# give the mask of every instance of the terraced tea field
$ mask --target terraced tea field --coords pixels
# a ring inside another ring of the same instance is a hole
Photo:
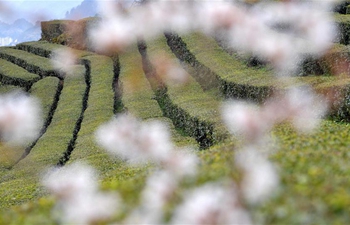
[[[178,146],[191,146],[201,160],[198,178],[193,183],[198,184],[218,180],[226,176],[237,178],[237,171],[230,169],[234,150],[241,144],[236,138],[231,136],[221,119],[220,110],[222,103],[229,98],[243,99],[261,103],[275,91],[285,89],[291,84],[310,84],[319,92],[330,89],[348,91],[350,78],[340,80],[328,74],[304,77],[294,77],[284,83],[276,82],[268,67],[250,67],[241,59],[230,55],[212,38],[198,33],[181,37],[175,34],[167,34],[154,41],[136,43],[126,52],[113,57],[109,57],[85,51],[73,50],[80,60],[71,76],[61,76],[59,72],[54,70],[49,58],[53,51],[63,46],[44,42],[34,42],[22,43],[14,47],[0,47],[0,92],[4,93],[18,88],[41,100],[44,123],[39,137],[27,147],[15,149],[0,149],[0,224],[55,224],[54,220],[50,218],[50,211],[54,202],[40,184],[41,175],[50,167],[68,165],[81,159],[96,168],[100,173],[100,184],[103,190],[117,190],[127,204],[121,212],[126,213],[137,204],[140,193],[144,186],[146,177],[152,169],[152,165],[140,167],[131,167],[124,161],[112,157],[95,142],[95,132],[100,125],[108,121],[116,114],[123,112],[132,114],[145,121],[155,119],[166,122],[171,131],[174,143]],[[266,224],[317,223],[350,223],[350,152],[349,123],[339,121],[349,121],[349,102],[344,101],[339,109],[331,112],[332,119],[324,119],[319,129],[314,134],[304,135],[297,133],[287,124],[280,125],[273,130],[272,136],[278,149],[270,158],[278,166],[281,183],[279,190],[263,206],[255,210],[254,217]],[[152,56],[166,53],[172,59],[181,62],[183,72],[189,75],[185,84],[178,86],[165,83],[152,65]]]

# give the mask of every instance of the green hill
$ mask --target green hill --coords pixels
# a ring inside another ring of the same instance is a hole
[[[252,210],[258,222],[269,224],[315,223],[330,224],[345,224],[350,222],[350,194],[349,135],[350,108],[348,98],[349,78],[337,79],[327,73],[305,77],[293,77],[282,83],[272,77],[268,68],[253,68],[248,66],[241,60],[230,55],[212,38],[198,33],[181,37],[175,34],[168,34],[153,41],[140,42],[117,56],[109,57],[86,51],[72,49],[79,59],[79,63],[74,68],[75,76],[63,76],[53,68],[49,58],[53,51],[64,46],[43,41],[22,43],[13,48],[0,47],[0,93],[20,89],[40,99],[43,108],[44,122],[40,136],[28,146],[10,150],[0,146],[0,224],[53,224],[57,223],[49,216],[55,202],[41,186],[40,181],[43,172],[53,166],[64,166],[83,160],[97,169],[100,174],[99,183],[103,190],[117,190],[126,204],[113,222],[117,222],[138,204],[141,192],[146,184],[146,177],[155,169],[153,164],[131,167],[122,159],[112,157],[95,141],[95,133],[99,126],[108,121],[116,114],[124,112],[135,116],[144,121],[156,119],[167,123],[176,147],[191,146],[201,161],[197,178],[182,185],[179,191],[208,182],[228,178],[239,180],[241,175],[232,165],[234,150],[243,144],[237,138],[230,135],[221,119],[220,110],[222,104],[229,98],[253,101],[263,105],[266,99],[277,90],[286,90],[291,85],[310,84],[320,94],[333,89],[339,97],[338,106],[331,111],[328,119],[322,120],[321,126],[315,133],[308,135],[296,133],[288,123],[281,124],[272,130],[272,149],[279,149],[268,158],[278,166],[281,180],[280,189],[261,207]],[[182,66],[181,71],[189,76],[184,86],[174,86],[165,82],[163,74],[153,75],[158,73],[153,66],[152,55],[165,53],[173,60],[179,60]],[[342,45],[341,50],[344,54],[348,54]],[[173,204],[177,203],[180,199],[173,199]]]

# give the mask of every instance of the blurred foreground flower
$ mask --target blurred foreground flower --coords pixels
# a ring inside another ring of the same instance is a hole
[[[322,98],[318,96],[308,87],[294,87],[289,89],[285,92],[270,99],[262,106],[259,107],[251,103],[240,101],[232,101],[225,104],[222,109],[222,114],[223,120],[231,132],[235,135],[241,135],[246,141],[257,142],[267,134],[272,128],[276,124],[290,120],[296,129],[301,132],[312,132],[318,125],[321,118],[325,115],[327,108]]]
[[[0,96],[0,135],[1,141],[11,145],[23,145],[35,139],[39,134],[40,130],[42,126],[41,114],[41,110],[39,102],[34,98],[30,97],[25,94],[21,92],[15,92]]]
[[[51,62],[54,68],[60,72],[62,76],[63,75],[70,74],[73,72],[73,66],[76,65],[77,61],[77,57],[72,51],[72,50],[60,48],[54,51],[53,52],[51,58]]]
[[[164,209],[166,205],[171,199],[178,187],[179,180],[173,178],[173,175],[167,171],[158,171],[147,178],[146,186],[143,190],[141,196],[141,201],[139,206],[130,213],[123,223],[127,224],[160,224],[164,223]]]
[[[187,193],[184,197],[184,202],[175,209],[174,216],[172,219],[172,224],[251,224],[252,222],[249,214],[239,202],[235,187],[233,184],[226,187],[222,184],[207,184]]]
[[[187,82],[190,75],[185,71],[181,65],[181,61],[173,59],[168,54],[161,52],[156,53],[158,54],[151,55],[151,61],[157,72],[157,74],[160,74],[167,85],[183,85]]]
[[[118,208],[119,202],[119,197],[114,193],[101,193],[98,189],[97,175],[93,168],[81,163],[73,163],[75,164],[67,165],[62,168],[55,168],[48,172],[44,177],[42,183],[58,200],[54,213],[63,224],[67,223],[72,224],[90,224],[109,219],[115,213]]]
[[[153,161],[158,163],[166,159],[169,155],[173,147],[170,134],[165,125],[158,121],[153,121],[142,123],[132,116],[123,114],[118,116],[117,118],[101,126],[96,133],[98,143],[99,143],[112,154],[120,157],[126,160],[132,164],[144,163],[149,161]]]
[[[246,201],[250,204],[255,204],[262,203],[274,194],[279,185],[279,178],[276,167],[268,160],[268,158],[259,151],[253,148],[246,147],[235,154],[235,162],[239,169],[241,169],[243,173],[242,180],[240,183],[241,190]]]
[[[196,167],[197,161],[196,157],[188,151],[176,149],[171,140],[171,134],[166,124],[159,121],[153,121],[141,122],[130,115],[124,114],[120,114],[114,119],[100,127],[96,133],[97,142],[112,154],[121,158],[132,164],[137,164],[151,162],[158,164],[178,175],[192,174]]]

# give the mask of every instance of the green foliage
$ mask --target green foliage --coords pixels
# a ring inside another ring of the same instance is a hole
[[[163,84],[159,84],[153,88],[155,92],[158,103],[162,110],[164,115],[172,120],[175,126],[189,136],[195,138],[199,144],[201,149],[205,149],[227,137],[227,132],[224,128],[217,110],[220,106],[219,97],[215,90],[209,91],[203,91],[202,86],[198,83],[190,76],[188,76],[186,84],[178,86],[174,85],[163,86]],[[155,55],[163,51],[169,54],[169,49],[166,47],[165,40],[161,38],[156,41],[149,43],[149,53]],[[144,52],[140,54],[143,55],[143,68],[149,68],[149,76],[145,69],[146,77],[154,79],[161,79],[159,78],[150,76],[165,76],[162,74],[157,74],[152,68],[151,61],[149,61],[147,52],[143,50]]]
[[[54,70],[52,65],[51,64],[50,60],[39,56],[36,56],[27,52],[11,48],[2,47],[1,49],[0,47],[0,58],[1,58],[17,65],[23,68],[32,73],[34,73],[40,76],[40,77],[51,76],[58,76],[58,73]]]
[[[37,75],[32,73],[30,73],[26,70],[7,61],[2,59],[0,59],[0,82],[5,85],[9,85],[8,84],[17,86],[22,87],[27,90],[29,90],[32,84],[41,78]]]
[[[180,146],[185,145],[195,146],[196,145],[193,138],[187,137],[190,136],[187,132],[183,133],[184,126],[179,126],[168,113],[171,109],[170,108],[164,109],[158,97],[158,93],[153,91],[149,81],[147,79],[142,68],[142,59],[135,46],[129,52],[120,55],[120,64],[121,68],[120,73],[119,80],[122,85],[121,88],[123,89],[122,96],[122,101],[124,106],[124,110],[144,120],[151,119],[156,119],[167,123],[172,133],[175,143]]]
[[[69,77],[65,79],[64,87],[60,96],[57,108],[53,116],[51,124],[48,128],[45,133],[31,150],[30,154],[22,160],[11,169],[1,168],[0,172],[1,176],[0,180],[1,184],[0,189],[0,195],[2,200],[0,208],[5,208],[14,205],[22,203],[42,195],[43,193],[39,185],[40,174],[49,167],[56,165],[58,161],[65,151],[69,142],[72,137],[74,126],[79,118],[81,110],[81,104],[84,93],[85,87],[84,77]],[[7,194],[10,189],[13,194]]]
[[[349,222],[349,217],[350,195],[349,188],[350,184],[348,179],[350,168],[348,163],[350,155],[349,156],[348,147],[350,143],[348,138],[349,124],[341,124],[330,121],[324,121],[318,131],[310,135],[304,135],[294,132],[289,126],[285,125],[279,127],[274,130],[273,135],[279,142],[279,150],[270,158],[279,165],[282,184],[278,196],[265,205],[262,211],[264,218],[266,224],[276,224],[293,223],[304,224],[308,223],[323,224],[345,224]]]
[[[111,119],[113,115],[113,100],[114,94],[112,86],[113,76],[113,63],[111,59],[103,56],[91,55],[83,58],[89,66],[89,78],[88,82],[90,87],[88,96],[86,99],[87,108],[82,115],[81,127],[77,136],[76,143],[72,152],[71,159],[70,161],[81,160],[87,160],[90,164],[103,171],[114,167],[112,160],[95,142],[94,131],[103,123]],[[105,163],[101,163],[102,160]]]
[[[337,102],[338,106],[332,114],[333,119],[349,121],[349,79],[338,79],[328,76],[295,77],[283,83],[276,83],[268,68],[251,68],[241,61],[229,55],[219,47],[215,40],[198,34],[181,37],[182,42],[175,41],[176,49],[174,57],[164,38],[148,43],[147,54],[156,55],[165,50],[174,60],[176,56],[185,62],[183,67],[191,76],[183,87],[169,85],[154,89],[142,66],[148,60],[147,70],[151,68],[149,59],[142,59],[135,46],[117,57],[111,58],[84,51],[75,51],[82,64],[76,67],[82,76],[60,78],[54,77],[44,77],[49,75],[56,76],[48,59],[54,49],[62,46],[43,41],[23,43],[14,48],[0,48],[1,64],[0,72],[4,71],[5,79],[1,81],[0,92],[15,89],[13,81],[9,86],[6,79],[20,79],[31,83],[30,87],[24,86],[31,94],[42,100],[46,131],[31,149],[30,154],[13,167],[9,168],[27,149],[21,148],[12,150],[6,161],[0,161],[0,224],[57,224],[50,216],[54,202],[40,186],[40,176],[48,167],[57,165],[60,159],[64,159],[61,164],[84,160],[99,170],[101,189],[118,191],[126,204],[117,219],[118,222],[137,204],[147,176],[154,170],[154,166],[131,167],[120,159],[111,157],[99,146],[95,143],[94,132],[103,123],[111,119],[116,112],[126,111],[144,120],[158,119],[167,123],[172,133],[176,146],[196,145],[194,138],[207,150],[195,152],[201,160],[197,179],[183,182],[181,188],[197,186],[207,182],[216,181],[227,178],[239,179],[239,175],[233,165],[234,150],[239,147],[240,142],[229,136],[220,117],[220,105],[223,99],[221,95],[253,100],[260,102],[270,95],[271,88],[282,89],[305,82],[312,85],[320,94],[333,88],[337,96],[346,96],[345,100]],[[272,131],[273,141],[271,149],[280,149],[271,155],[271,159],[280,168],[281,184],[280,190],[253,215],[257,222],[266,224],[315,223],[320,224],[349,223],[350,194],[349,171],[349,125],[325,120],[317,133],[306,135],[295,133],[288,124],[282,124]],[[198,70],[220,83],[206,89],[199,77]],[[349,51],[343,46],[335,46],[334,51],[341,51],[346,57]],[[174,202],[180,201],[182,188],[180,189]],[[9,61],[25,68],[25,70],[13,65]],[[39,74],[42,78],[38,81],[38,76],[31,73]],[[1,151],[9,150],[1,147]],[[141,52],[145,58],[145,52]]]
[[[176,56],[181,60],[188,63],[193,67],[191,73],[196,80],[201,84],[211,85],[208,87],[204,86],[204,89],[213,87],[220,90],[220,93],[227,98],[247,99],[253,101],[261,102],[272,94],[272,85],[271,87],[272,78],[271,74],[265,69],[251,68],[245,65],[242,61],[236,60],[220,48],[214,39],[211,39],[200,34],[196,34],[185,36],[182,38],[174,34],[166,34],[167,42],[170,47]],[[192,69],[187,67],[188,71]],[[198,73],[200,77],[198,79]]]
[[[27,42],[21,43],[15,46],[15,48],[21,50],[29,52],[29,53],[48,58],[51,56],[53,51],[58,49],[65,50],[65,49],[73,52],[78,58],[86,56],[93,54],[93,53],[86,51],[85,51],[74,49],[64,46],[58,44],[54,44],[46,41],[36,41],[32,42]]]
[[[335,14],[334,18],[337,24],[338,30],[338,35],[339,43],[341,44],[348,45],[350,42],[350,15],[336,14]]]

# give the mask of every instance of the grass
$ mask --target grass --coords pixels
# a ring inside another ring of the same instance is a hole
[[[30,92],[31,96],[32,96],[40,100],[43,113],[44,116],[48,118],[50,110],[52,105],[56,99],[54,99],[54,97],[57,91],[59,79],[54,77],[47,77],[35,83],[31,88]]]
[[[27,81],[31,81],[36,79],[39,78],[38,75],[31,73],[24,69],[15,65],[14,64],[2,59],[0,59],[0,74],[2,74],[10,77],[15,78],[21,79]]]
[[[48,58],[52,55],[52,52],[58,49],[73,51],[76,55],[79,58],[90,55],[92,55],[92,53],[87,51],[83,51],[74,49],[58,44],[51,43],[46,41],[33,41],[31,42],[24,42],[19,44],[14,48],[21,50],[29,52],[29,53]]]
[[[23,89],[17,86],[11,85],[6,85],[2,83],[0,83],[0,93],[3,94],[9,93],[13,91],[24,91]]]
[[[193,76],[188,75],[188,81],[183,85],[167,85],[168,90],[167,92],[172,102],[187,112],[192,117],[197,118],[202,121],[206,121],[214,126],[214,133],[215,139],[220,140],[224,140],[227,136],[227,132],[222,123],[220,113],[221,102],[222,100],[217,90],[205,91],[202,88],[192,77]],[[148,43],[148,51],[150,55],[154,55],[161,54],[164,52],[174,59],[169,48],[167,46],[165,38],[161,38],[153,42]],[[190,67],[188,71],[195,72]]]
[[[347,137],[350,128],[350,124],[341,124],[326,120],[321,123],[320,127],[314,134],[308,135],[302,135],[295,132],[290,127],[285,125],[276,128],[273,132],[274,137],[278,139],[280,148],[271,158],[278,165],[282,182],[281,189],[278,195],[263,207],[262,211],[265,216],[264,222],[268,224],[310,224],[347,224],[349,220],[350,193],[349,189],[350,185],[348,178],[350,174],[350,167],[348,163],[350,156],[348,150],[350,145],[350,141]]]
[[[113,103],[114,93],[112,88],[113,74],[113,63],[110,58],[96,55],[92,55],[84,58],[84,59],[89,60],[91,68],[90,79],[90,90],[87,104],[87,108],[84,113],[84,117],[78,135],[75,148],[74,149],[70,161],[80,160],[82,159],[87,161],[97,168],[111,167],[111,163],[107,161],[110,159],[106,154],[105,151],[98,146],[95,141],[94,132],[101,124],[111,119],[113,115]],[[100,162],[104,160],[104,164]]]
[[[52,118],[53,114],[52,107],[56,102],[55,96],[57,91],[58,85],[58,79],[53,77],[49,77],[41,80],[35,83],[32,87],[30,91],[31,95],[39,100],[41,104],[42,110],[43,119],[47,121]],[[11,167],[22,155],[27,149],[22,147],[11,148],[3,146],[0,149],[0,153],[2,156],[0,160],[0,167],[3,168]],[[0,86],[3,88],[11,88],[11,86]],[[18,91],[19,89],[17,88],[12,91]],[[46,124],[43,125],[46,126]]]
[[[231,56],[220,47],[214,39],[199,33],[193,33],[195,34],[187,35],[182,37],[186,44],[188,49],[194,54],[197,60],[207,66],[217,74],[218,76],[227,81],[242,84],[247,84],[255,86],[275,86],[278,88],[284,88],[289,86],[307,83],[313,85],[325,82],[336,80],[336,78],[331,76],[318,76],[296,77],[285,79],[281,83],[277,82],[272,70],[264,67],[262,68],[256,68],[247,66],[242,60]]]
[[[147,176],[154,170],[153,166],[131,167],[117,158],[111,158],[95,143],[94,132],[99,126],[113,117],[115,94],[112,87],[115,74],[115,65],[110,58],[86,52],[79,51],[78,56],[90,65],[89,92],[86,97],[86,81],[84,76],[65,77],[61,95],[51,123],[46,132],[34,147],[29,155],[12,169],[5,169],[9,164],[8,160],[0,163],[0,224],[58,224],[49,217],[54,202],[40,186],[39,181],[41,174],[46,168],[56,165],[66,150],[71,140],[78,118],[82,119],[81,127],[78,133],[74,149],[67,164],[82,159],[97,168],[100,174],[100,184],[103,190],[118,190],[126,204],[122,211],[122,215],[128,212],[137,204]],[[258,223],[275,224],[347,224],[350,220],[350,188],[349,140],[350,125],[346,123],[338,123],[328,120],[323,120],[320,127],[315,133],[308,135],[296,133],[289,124],[278,125],[273,131],[271,147],[279,149],[269,157],[278,166],[281,179],[280,188],[270,200],[255,210],[254,217]],[[187,145],[195,146],[194,140],[175,128],[171,121],[164,116],[153,91],[142,69],[141,57],[136,48],[132,47],[128,52],[120,55],[120,72],[119,77],[123,88],[122,103],[128,112],[144,120],[159,119],[168,123],[177,146]],[[213,39],[205,38],[198,34],[182,37],[198,60],[210,68],[225,79],[246,84],[259,85],[269,84],[271,78],[266,69],[249,68],[220,49]],[[223,100],[216,90],[206,91],[190,76],[187,84],[183,86],[168,86],[168,95],[171,101],[191,116],[201,120],[211,122],[220,133],[227,135],[226,130],[220,120],[220,105]],[[197,179],[185,183],[183,187],[190,187],[227,178],[237,179],[237,172],[232,165],[233,156],[240,143],[233,138],[226,138],[204,151],[195,152],[201,160]],[[50,69],[49,60],[42,57],[49,57],[50,53],[60,46],[43,42],[23,43],[22,51],[6,48],[0,48],[0,52],[15,54],[19,58],[29,61],[37,59],[34,63],[41,68]],[[48,115],[53,104],[59,78],[47,77],[35,83],[28,92],[42,100],[43,115]],[[349,83],[349,78],[341,80],[325,76],[317,77],[295,78],[295,82],[306,82],[320,89],[345,86]],[[156,55],[164,51],[174,58],[166,44],[165,38],[148,43],[148,53]],[[17,88],[1,84],[0,93]],[[17,154],[15,158],[23,152],[22,148],[13,150],[10,154]],[[87,108],[82,112],[83,99],[88,97]],[[82,66],[78,66],[79,74],[84,74],[85,70]],[[1,151],[8,153],[7,149],[2,146]],[[34,54],[44,56],[38,58]],[[28,73],[22,69],[23,74]]]
[[[49,59],[39,56],[34,55],[28,52],[8,47],[4,47],[0,48],[0,54],[1,58],[11,62],[30,71],[31,72],[37,74],[41,76],[46,76],[49,74],[54,74],[54,69]]]
[[[40,188],[39,181],[41,174],[49,167],[55,166],[62,155],[63,155],[72,136],[74,126],[80,115],[82,98],[84,93],[85,87],[84,77],[66,77],[64,87],[60,96],[59,102],[51,124],[44,135],[39,140],[28,156],[12,168],[11,169],[1,168],[0,191],[1,200],[0,208],[6,208],[12,205],[17,205],[36,198],[44,194]],[[41,89],[47,93],[46,88]],[[7,193],[11,190],[11,194]]]
[[[248,84],[260,86],[266,86],[271,84],[275,79],[275,78],[271,72],[272,71],[265,68],[254,68],[247,66],[243,61],[234,58],[224,51],[216,42],[213,38],[206,37],[198,33],[190,35],[182,36],[183,41],[186,43],[187,47],[195,56],[197,60],[207,66],[215,72],[221,78],[229,82],[233,82],[243,84]]]
[[[142,69],[142,63],[141,56],[134,45],[130,52],[120,55],[120,61],[121,67],[120,80],[122,84],[123,95],[122,96],[122,101],[127,111],[129,111],[136,116],[143,119],[156,118],[163,117],[163,114],[157,102],[153,91]]]
[[[125,106],[125,110],[137,117],[144,120],[151,119],[155,119],[160,120],[166,123],[172,132],[173,139],[175,143],[179,146],[196,146],[195,142],[193,138],[188,137],[180,131],[175,128],[171,120],[163,116],[163,113],[156,99],[155,100],[155,95],[148,80],[147,79],[142,68],[142,60],[140,55],[138,51],[134,45],[133,48],[127,53],[120,55],[120,63],[121,67],[120,76],[120,81],[122,84],[123,93],[122,98],[123,105]]]

